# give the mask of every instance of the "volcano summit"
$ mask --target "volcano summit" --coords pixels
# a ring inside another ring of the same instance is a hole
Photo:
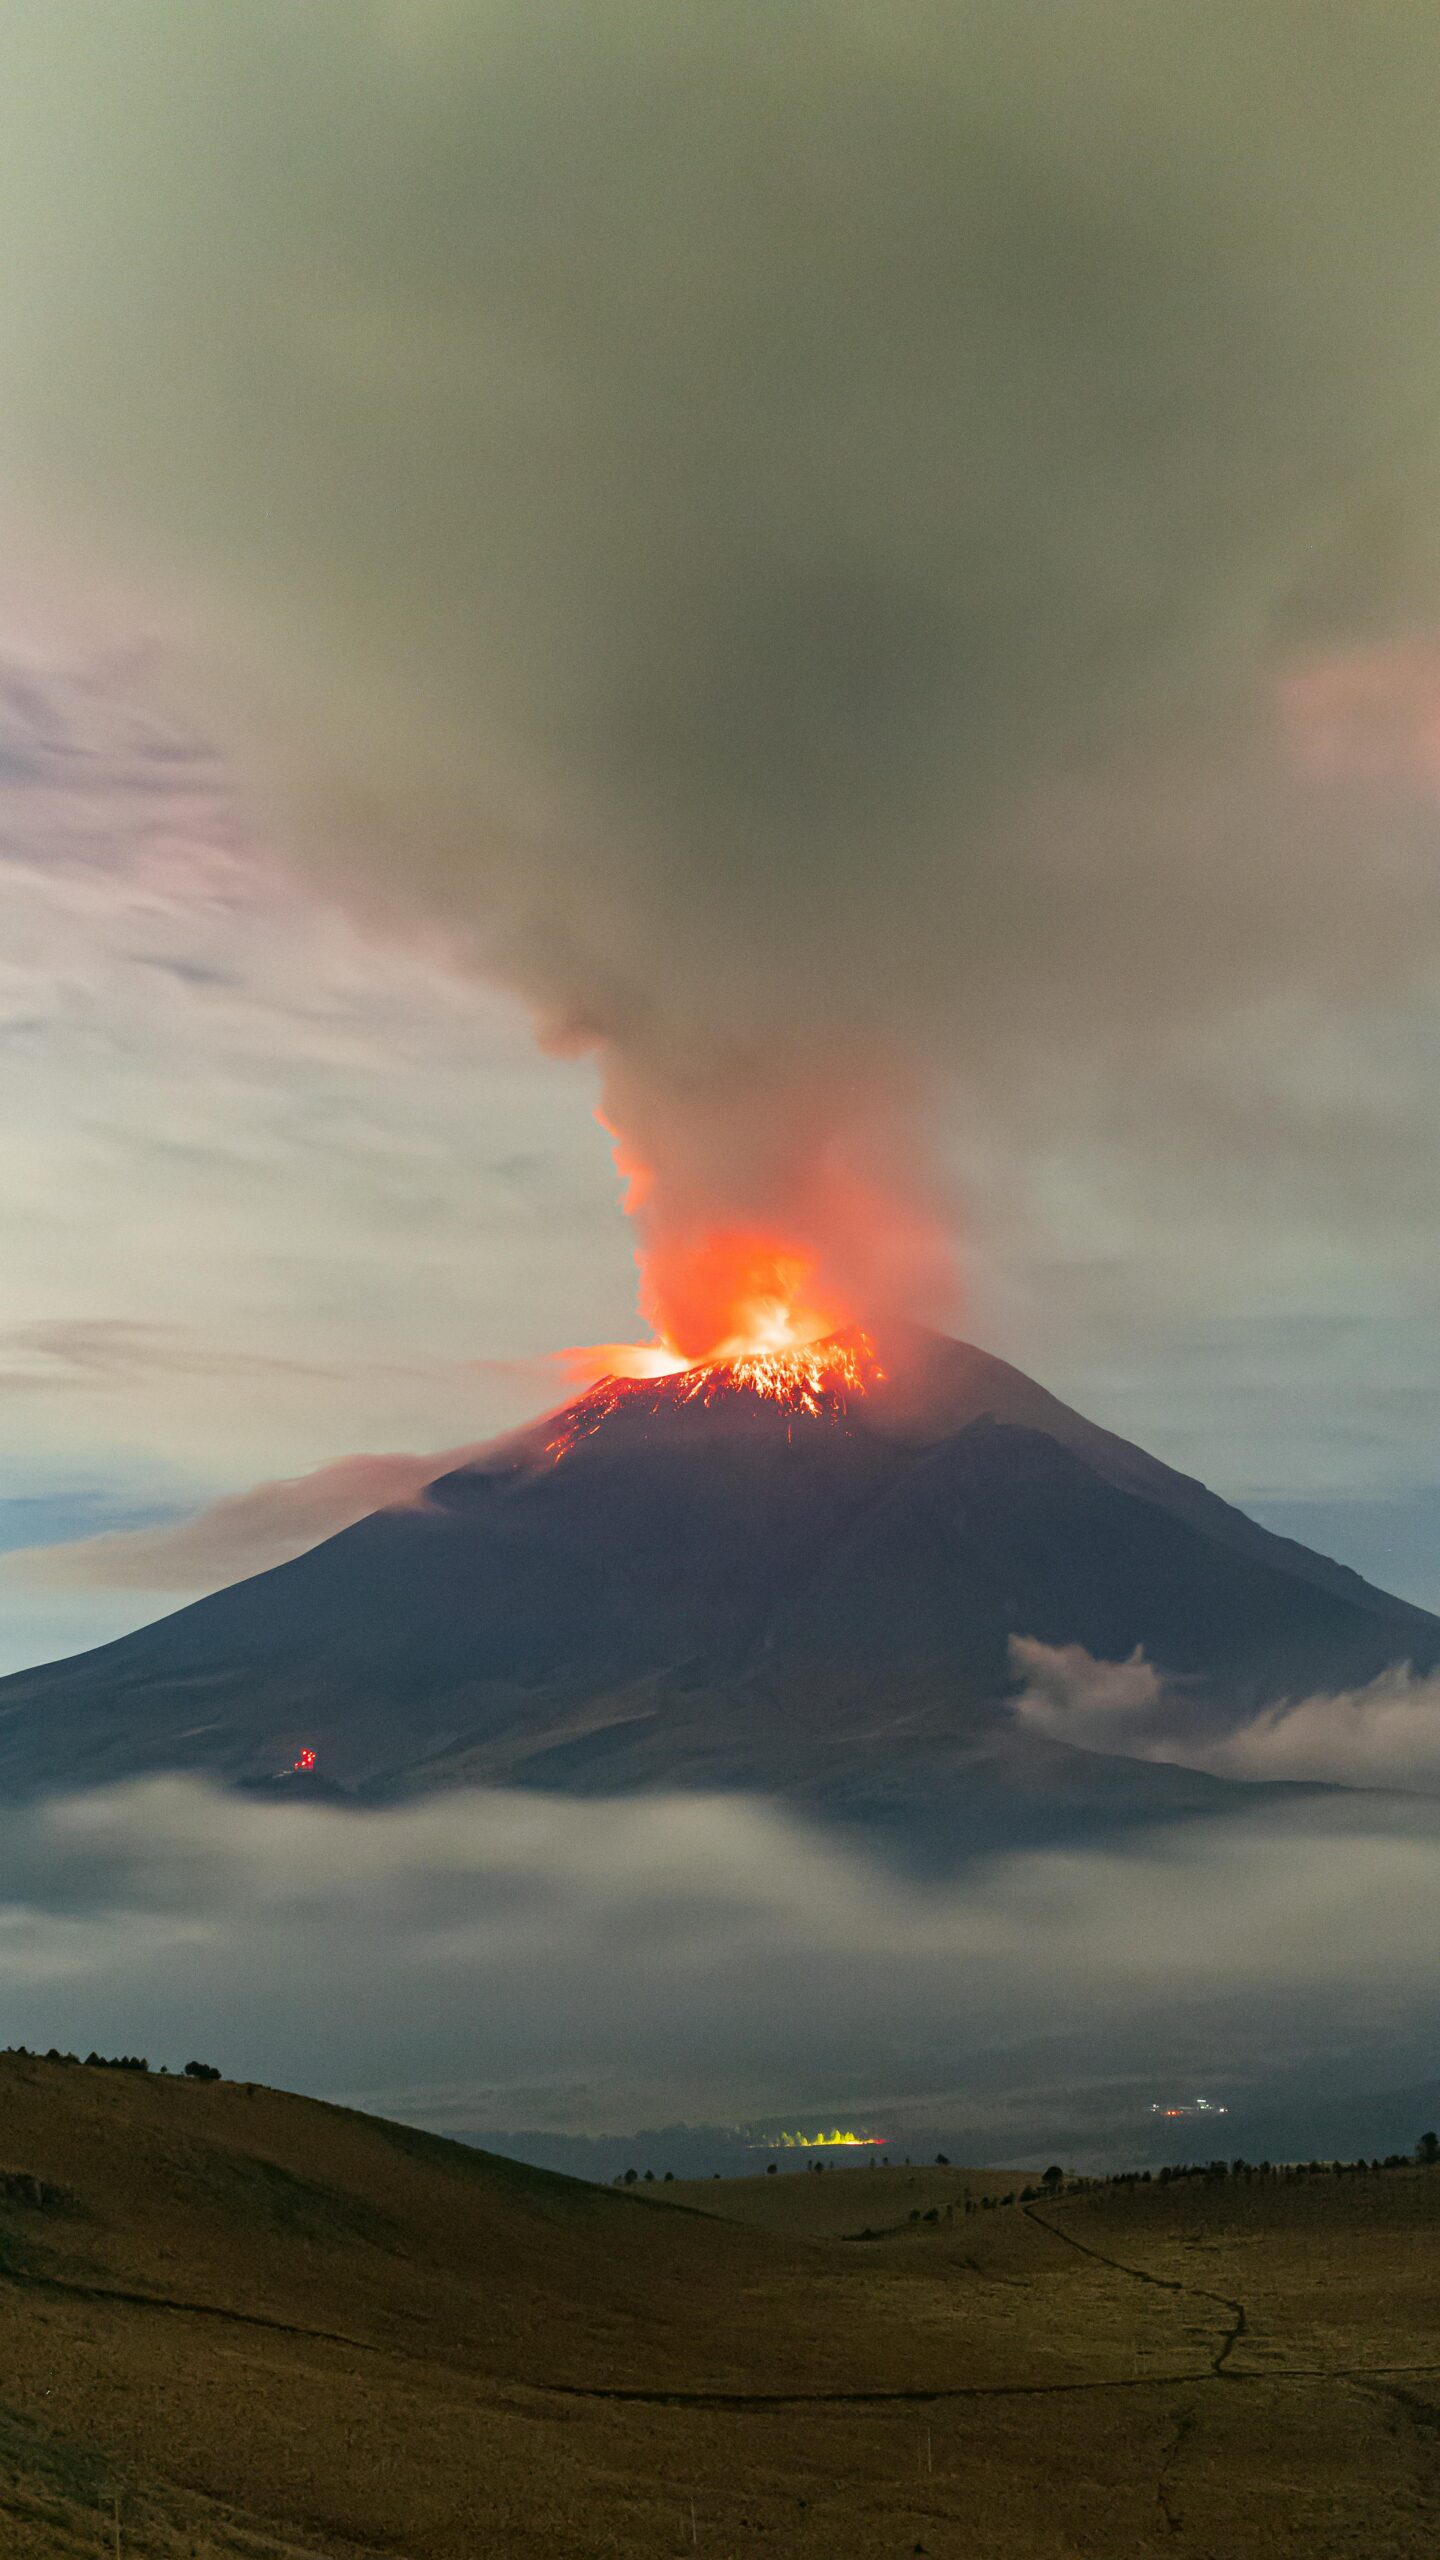
[[[604,1379],[565,1409],[434,1482],[418,1504],[379,1511],[309,1552],[93,1652],[0,1682],[0,1784],[11,1797],[170,1769],[265,1783],[313,1748],[322,1778],[371,1800],[468,1783],[599,1793],[671,1787],[760,1789],[812,1810],[951,1841],[1048,1836],[1210,1804],[1231,1788],[1191,1769],[1080,1750],[1021,1727],[1010,1711],[1012,1638],[1078,1646],[1108,1662],[1142,1651],[1217,1733],[1271,1699],[1356,1687],[1398,1662],[1440,1665],[1440,1622],[1258,1524],[977,1349],[911,1328],[645,1380]]]
[[[557,1458],[569,1455],[578,1443],[620,1419],[655,1423],[666,1409],[718,1407],[734,1419],[753,1402],[768,1404],[792,1421],[842,1423],[856,1402],[886,1380],[870,1335],[856,1330],[812,1344],[748,1353],[734,1359],[711,1359],[651,1380],[606,1375],[564,1411],[549,1449]]]

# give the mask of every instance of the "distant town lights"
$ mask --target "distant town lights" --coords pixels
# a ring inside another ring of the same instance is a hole
[[[879,2148],[886,2144],[888,2137],[836,2128],[832,2131],[804,2132],[782,2132],[766,2139],[750,2142],[747,2147],[754,2150],[858,2148]]]

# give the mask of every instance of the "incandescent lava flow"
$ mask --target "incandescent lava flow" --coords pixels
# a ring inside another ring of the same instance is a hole
[[[716,1408],[735,1400],[776,1407],[788,1424],[825,1418],[840,1420],[885,1374],[868,1333],[855,1328],[816,1341],[713,1358],[655,1377],[604,1375],[564,1411],[547,1451],[558,1461],[622,1414],[643,1424],[684,1407]]]
[[[779,1414],[788,1426],[823,1419],[840,1420],[885,1375],[869,1333],[849,1321],[813,1250],[749,1228],[723,1228],[678,1236],[645,1232],[639,1255],[643,1307],[656,1331],[649,1344],[613,1344],[570,1356],[594,1381],[559,1417],[547,1454],[559,1460],[620,1416],[642,1426],[685,1408]],[[648,1178],[631,1158],[621,1160],[630,1184],[626,1208],[643,1213]]]

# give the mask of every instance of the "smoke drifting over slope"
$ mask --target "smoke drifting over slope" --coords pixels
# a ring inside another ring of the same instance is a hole
[[[697,12],[640,1],[255,0],[233,12],[162,0],[81,13],[13,0],[0,31],[6,389],[33,517],[86,493],[85,536],[199,608],[223,699],[303,856],[353,896],[445,937],[525,992],[548,1041],[595,1051],[626,1158],[644,1166],[657,1320],[697,1352],[708,1323],[668,1275],[714,1233],[763,1234],[818,1256],[821,1294],[940,1312],[949,1220],[924,1143],[935,1079],[958,1073],[979,1116],[1123,1071],[1141,1034],[1153,1078],[1217,1031],[1254,1052],[1253,1104],[1309,1022],[1427,979],[1440,955],[1426,631],[1440,618],[1435,254],[1440,247],[1439,24],[1421,9],[1319,11],[1299,0],[1005,0],[1002,7],[734,0]],[[1329,667],[1371,671],[1338,737]]]
[[[0,1558],[0,1586],[12,1579],[27,1587],[138,1589],[144,1591],[204,1591],[221,1587],[289,1560],[380,1508],[419,1502],[435,1479],[482,1456],[485,1444],[471,1444],[431,1453],[357,1453],[297,1477],[266,1482],[209,1504],[190,1516],[136,1528],[111,1529],[68,1542],[14,1549]]]

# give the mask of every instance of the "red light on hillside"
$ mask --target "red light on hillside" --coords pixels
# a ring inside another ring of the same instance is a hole
[[[298,1772],[314,1771],[316,1765],[316,1754],[313,1748],[303,1748],[293,1764],[294,1770]]]

